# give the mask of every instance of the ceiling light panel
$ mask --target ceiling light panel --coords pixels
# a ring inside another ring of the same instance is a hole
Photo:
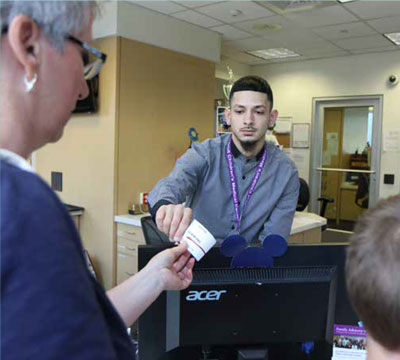
[[[251,51],[246,52],[251,55],[259,57],[265,59],[277,59],[294,57],[298,57],[301,55],[285,48],[274,48],[272,49],[259,50]]]
[[[395,44],[399,46],[400,44],[400,32],[396,32],[394,33],[389,33],[383,35]]]

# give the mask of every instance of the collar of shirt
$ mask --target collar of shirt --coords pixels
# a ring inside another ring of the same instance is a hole
[[[231,143],[231,150],[234,157],[235,158],[239,157],[241,154],[240,150],[237,148],[233,141]],[[265,143],[263,147],[260,151],[256,156],[255,158],[257,162],[260,160],[263,154],[264,149],[265,147]]]
[[[34,172],[30,164],[23,158],[17,154],[8,150],[4,149],[0,149],[0,159],[1,161],[5,161],[10,164],[15,166],[23,170],[30,172]]]

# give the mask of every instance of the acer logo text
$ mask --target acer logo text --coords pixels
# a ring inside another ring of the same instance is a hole
[[[188,295],[186,296],[186,300],[189,301],[218,301],[220,298],[222,294],[228,292],[225,290],[218,290],[220,291],[214,290],[212,290],[208,291],[205,290],[201,291],[189,291]]]

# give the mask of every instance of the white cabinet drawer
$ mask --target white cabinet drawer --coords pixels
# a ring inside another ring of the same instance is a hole
[[[118,241],[117,244],[117,252],[122,253],[126,255],[132,256],[137,258],[137,252],[138,252],[136,243],[130,244],[125,244]]]
[[[145,242],[143,233],[141,227],[138,227],[119,223],[117,225],[117,236],[124,239],[138,242],[143,243]]]
[[[137,257],[135,256],[129,255],[118,251],[117,256],[117,284],[118,284],[127,279],[133,275],[137,272]]]

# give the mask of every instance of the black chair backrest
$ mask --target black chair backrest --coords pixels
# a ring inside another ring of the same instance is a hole
[[[298,203],[297,201],[296,211],[303,211],[307,206],[310,200],[310,194],[309,187],[307,183],[304,179],[300,178],[299,179],[300,185],[299,192]]]
[[[368,175],[363,173],[359,173],[358,176],[358,184],[357,191],[355,197],[355,202],[358,206],[362,208],[367,209],[369,204],[369,177]]]
[[[158,245],[170,242],[168,238],[165,234],[158,230],[157,226],[156,225],[151,216],[146,216],[141,218],[141,225],[142,229],[145,239],[147,245]]]

